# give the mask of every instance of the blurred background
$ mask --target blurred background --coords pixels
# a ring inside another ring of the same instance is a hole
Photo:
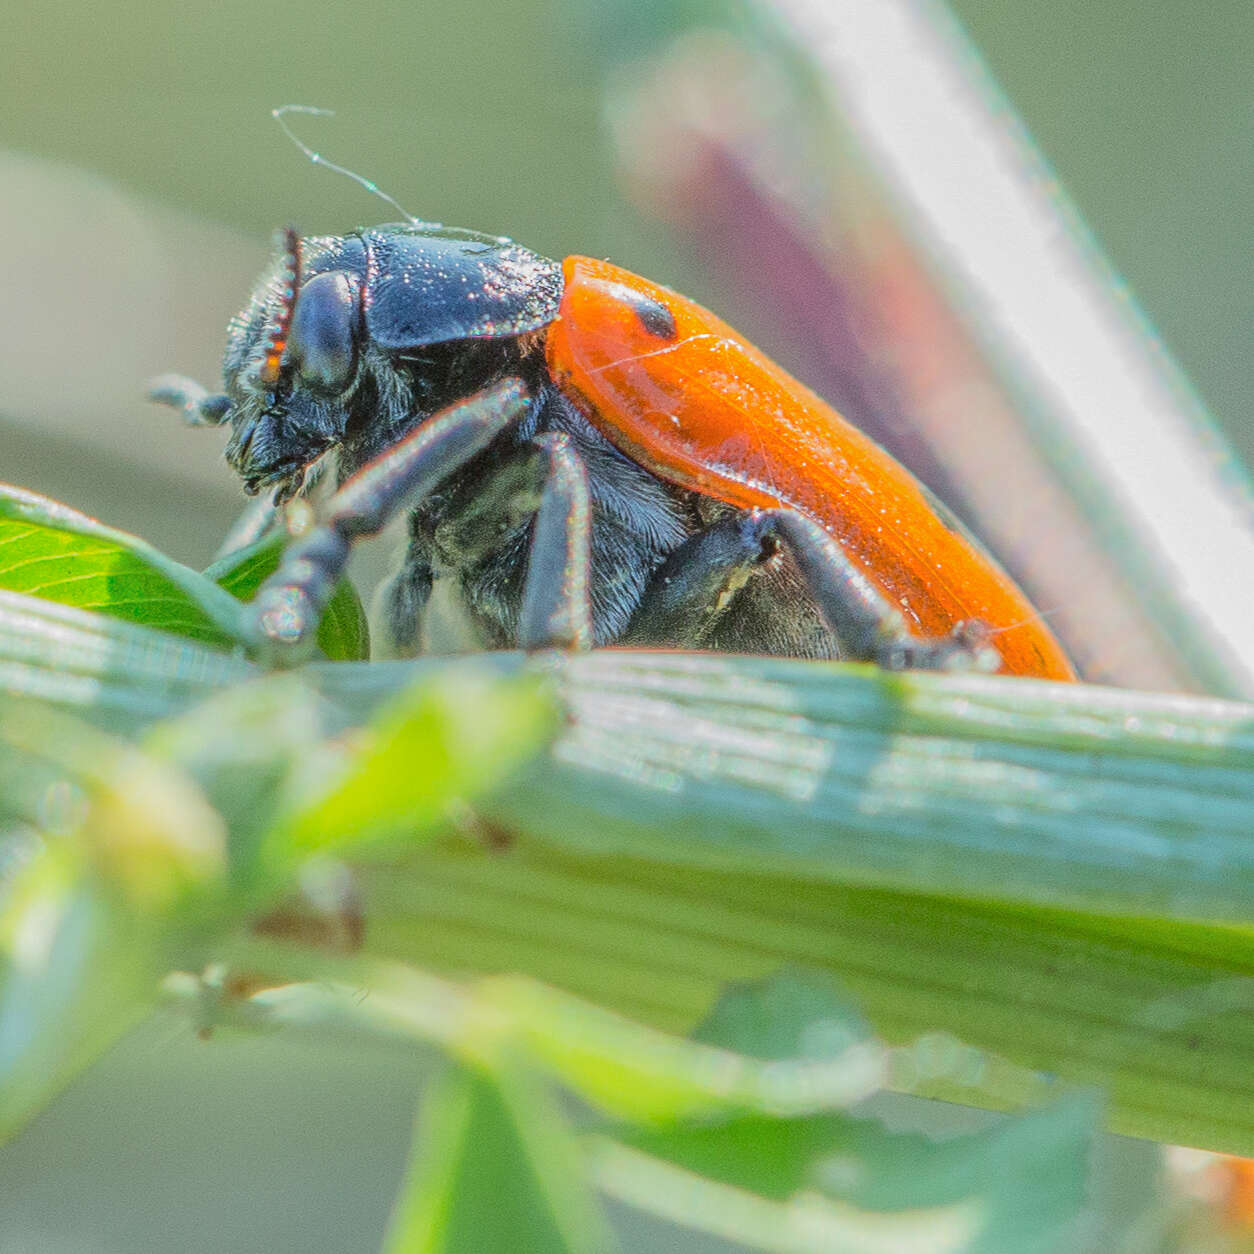
[[[293,119],[305,142],[378,183],[416,216],[511,235],[541,253],[602,255],[709,303],[805,380],[848,410],[955,502],[973,524],[1008,514],[978,483],[1004,476],[944,458],[954,394],[973,400],[977,368],[959,385],[946,373],[972,339],[946,319],[943,282],[921,279],[914,254],[857,127],[836,110],[818,55],[807,57],[803,3],[444,0],[360,5],[98,5],[54,0],[7,13],[0,61],[0,478],[50,494],[198,565],[210,557],[243,499],[221,459],[221,434],[182,429],[173,414],[142,402],[144,380],[170,368],[215,383],[227,319],[244,301],[280,223],[321,234],[396,217],[350,181],[311,166],[269,118],[273,106],[294,101],[337,110],[335,119]],[[0,1249],[25,1252],[370,1249],[398,1174],[417,1080],[411,1059],[217,1039],[208,1048],[167,1023],[146,1031],[0,1154]],[[1254,7],[1234,0],[1187,6],[1168,0],[955,0],[950,8],[1128,288],[1095,271],[1114,306],[1138,301],[1162,339],[1144,338],[1140,352],[1175,357],[1241,457],[1254,460],[1249,339],[1254,287],[1247,209],[1254,191],[1254,96],[1248,83]],[[1091,675],[1123,665],[1142,682],[1173,686],[1169,662],[1108,658],[1113,627],[1082,654]],[[1039,516],[1022,505],[1004,535],[983,534],[1030,584],[1055,587],[1016,547],[1016,532],[1041,531]],[[965,55],[939,9],[923,6],[960,66]],[[647,1234],[638,1248],[699,1248],[690,1239]],[[942,425],[921,433],[900,417],[917,409]],[[1221,475],[1235,474],[1222,441],[1209,444]],[[1048,192],[1048,179],[1033,166],[1024,181]],[[935,360],[916,346],[953,343]],[[1190,390],[1167,372],[1191,414]]]
[[[508,233],[549,255],[602,254],[712,302],[717,294],[684,247],[641,219],[624,200],[604,122],[606,73],[654,50],[661,29],[693,20],[673,5],[451,3],[341,7],[152,4],[111,7],[106,30],[94,5],[63,1],[9,14],[0,59],[5,292],[0,385],[6,475],[53,488],[66,483],[89,511],[110,501],[106,482],[134,452],[114,430],[119,406],[133,404],[124,440],[179,444],[172,467],[215,466],[212,436],[179,440],[136,400],[146,372],[170,366],[214,374],[226,317],[241,304],[276,223],[323,231],[387,219],[392,211],[347,182],[309,166],[271,123],[268,110],[291,99],[336,108],[337,120],[302,124],[306,142],[368,175],[419,216]],[[1254,100],[1247,77],[1254,13],[1237,0],[1183,8],[1170,0],[1061,1],[1045,7],[1018,0],[961,0],[952,6],[1120,273],[1243,453],[1254,453],[1247,401],[1254,375],[1247,334],[1254,310],[1254,257],[1245,228],[1254,175]],[[75,437],[94,407],[99,437],[121,463],[72,480],[60,450],[40,452],[39,436]],[[144,508],[127,492],[117,521],[151,531]],[[230,496],[224,472],[217,496]]]

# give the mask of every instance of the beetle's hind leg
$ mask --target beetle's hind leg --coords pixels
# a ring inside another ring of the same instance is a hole
[[[834,539],[816,521],[789,509],[735,511],[694,535],[673,552],[653,576],[621,642],[625,644],[658,644],[703,648],[733,604],[736,594],[783,550],[790,555],[826,625],[839,644],[841,657],[873,662],[890,669],[995,669],[999,662],[978,624],[960,624],[948,637],[926,638],[911,631],[902,614],[849,559]]]

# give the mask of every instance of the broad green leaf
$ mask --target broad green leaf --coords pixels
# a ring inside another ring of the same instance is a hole
[[[968,1254],[1038,1254],[1071,1248],[1085,1202],[1088,1159],[1096,1122],[1096,1104],[1087,1098],[1073,1098],[1025,1115],[1007,1118],[984,1131],[937,1141],[919,1133],[890,1131],[874,1119],[832,1114],[793,1119],[746,1115],[720,1122],[615,1132],[615,1141],[693,1174],[777,1203],[813,1193],[848,1203],[865,1214],[884,1214],[963,1205],[974,1220],[968,1240],[956,1247]]]
[[[81,609],[92,610],[213,645],[229,646],[237,640],[241,616],[238,605],[210,580],[164,555],[141,539],[109,527],[52,500],[18,488],[0,485],[0,589],[21,593]]]
[[[504,1059],[490,1072],[452,1064],[429,1091],[419,1118],[415,1158],[401,1191],[384,1254],[477,1254],[497,1250],[520,1254],[590,1254],[611,1248],[610,1237],[583,1182],[583,1168],[561,1112],[537,1079],[514,1061]]]
[[[339,582],[326,608],[317,633],[317,644],[328,659],[335,660],[355,660],[368,658],[370,650],[367,620],[360,600],[351,582],[346,577]],[[261,584],[277,569],[284,547],[284,536],[277,535],[264,537],[219,559],[205,571],[205,575],[241,601],[251,601]]]

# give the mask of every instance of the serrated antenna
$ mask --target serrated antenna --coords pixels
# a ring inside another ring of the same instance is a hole
[[[272,387],[278,382],[283,354],[286,348],[301,276],[300,240],[297,231],[290,226],[281,231],[279,239],[284,255],[282,278],[281,305],[266,347],[265,355],[258,372],[259,379],[265,386]]]

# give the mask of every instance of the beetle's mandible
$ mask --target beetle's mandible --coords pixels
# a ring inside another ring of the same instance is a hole
[[[289,230],[277,260],[229,328],[222,394],[171,376],[153,394],[199,421],[232,425],[226,454],[250,494],[272,489],[279,503],[302,490],[309,468],[329,451],[337,454],[339,483],[312,531],[292,545],[254,603],[258,642],[296,650],[309,639],[355,541],[408,510],[409,547],[386,596],[386,628],[397,653],[421,649],[423,612],[436,580],[450,580],[485,647],[528,648],[624,644],[867,660],[896,669],[983,665],[1013,674],[1068,680],[1074,674],[1063,651],[1024,594],[905,469],[834,410],[708,311],[678,294],[607,263],[573,255],[560,265],[501,237],[408,222],[340,236],[300,237]]]

